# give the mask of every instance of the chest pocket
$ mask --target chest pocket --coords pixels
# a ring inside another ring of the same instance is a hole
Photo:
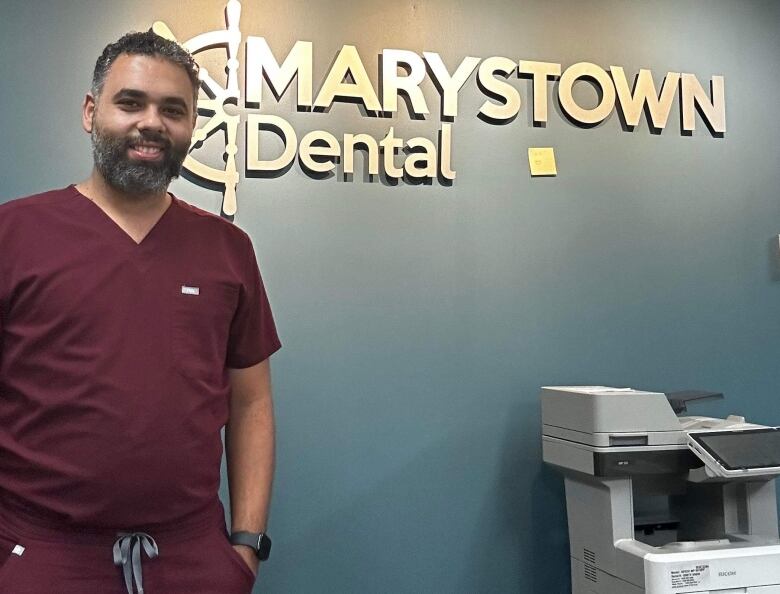
[[[228,344],[230,325],[238,303],[238,288],[227,284],[210,283],[194,285],[183,285],[175,301],[172,316],[172,352],[174,365],[181,374],[192,379],[210,382],[219,381],[224,370]]]

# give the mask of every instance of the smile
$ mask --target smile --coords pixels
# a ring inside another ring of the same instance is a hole
[[[135,144],[130,146],[130,151],[136,158],[145,159],[155,159],[160,157],[165,149],[161,146],[155,145]]]

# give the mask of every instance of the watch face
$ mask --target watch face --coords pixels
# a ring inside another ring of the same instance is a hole
[[[265,534],[261,534],[257,545],[256,552],[257,555],[260,560],[263,561],[267,560],[269,556],[271,547],[271,539]]]

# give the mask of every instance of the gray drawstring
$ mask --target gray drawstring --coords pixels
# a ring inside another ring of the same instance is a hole
[[[122,567],[126,587],[128,594],[134,594],[132,584],[134,579],[138,594],[144,594],[141,561],[141,545],[150,560],[158,556],[159,550],[156,542],[150,535],[138,532],[133,533],[119,533],[119,537],[115,542],[113,548],[113,555],[114,565]]]

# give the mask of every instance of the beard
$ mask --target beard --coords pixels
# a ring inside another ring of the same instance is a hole
[[[143,131],[139,134],[130,136],[115,136],[105,132],[95,122],[91,135],[94,162],[97,169],[109,185],[127,194],[144,194],[164,192],[172,180],[178,177],[189,149],[189,144],[177,146],[158,132]],[[142,140],[162,145],[163,158],[156,162],[138,161],[128,158],[128,150],[135,144]]]

